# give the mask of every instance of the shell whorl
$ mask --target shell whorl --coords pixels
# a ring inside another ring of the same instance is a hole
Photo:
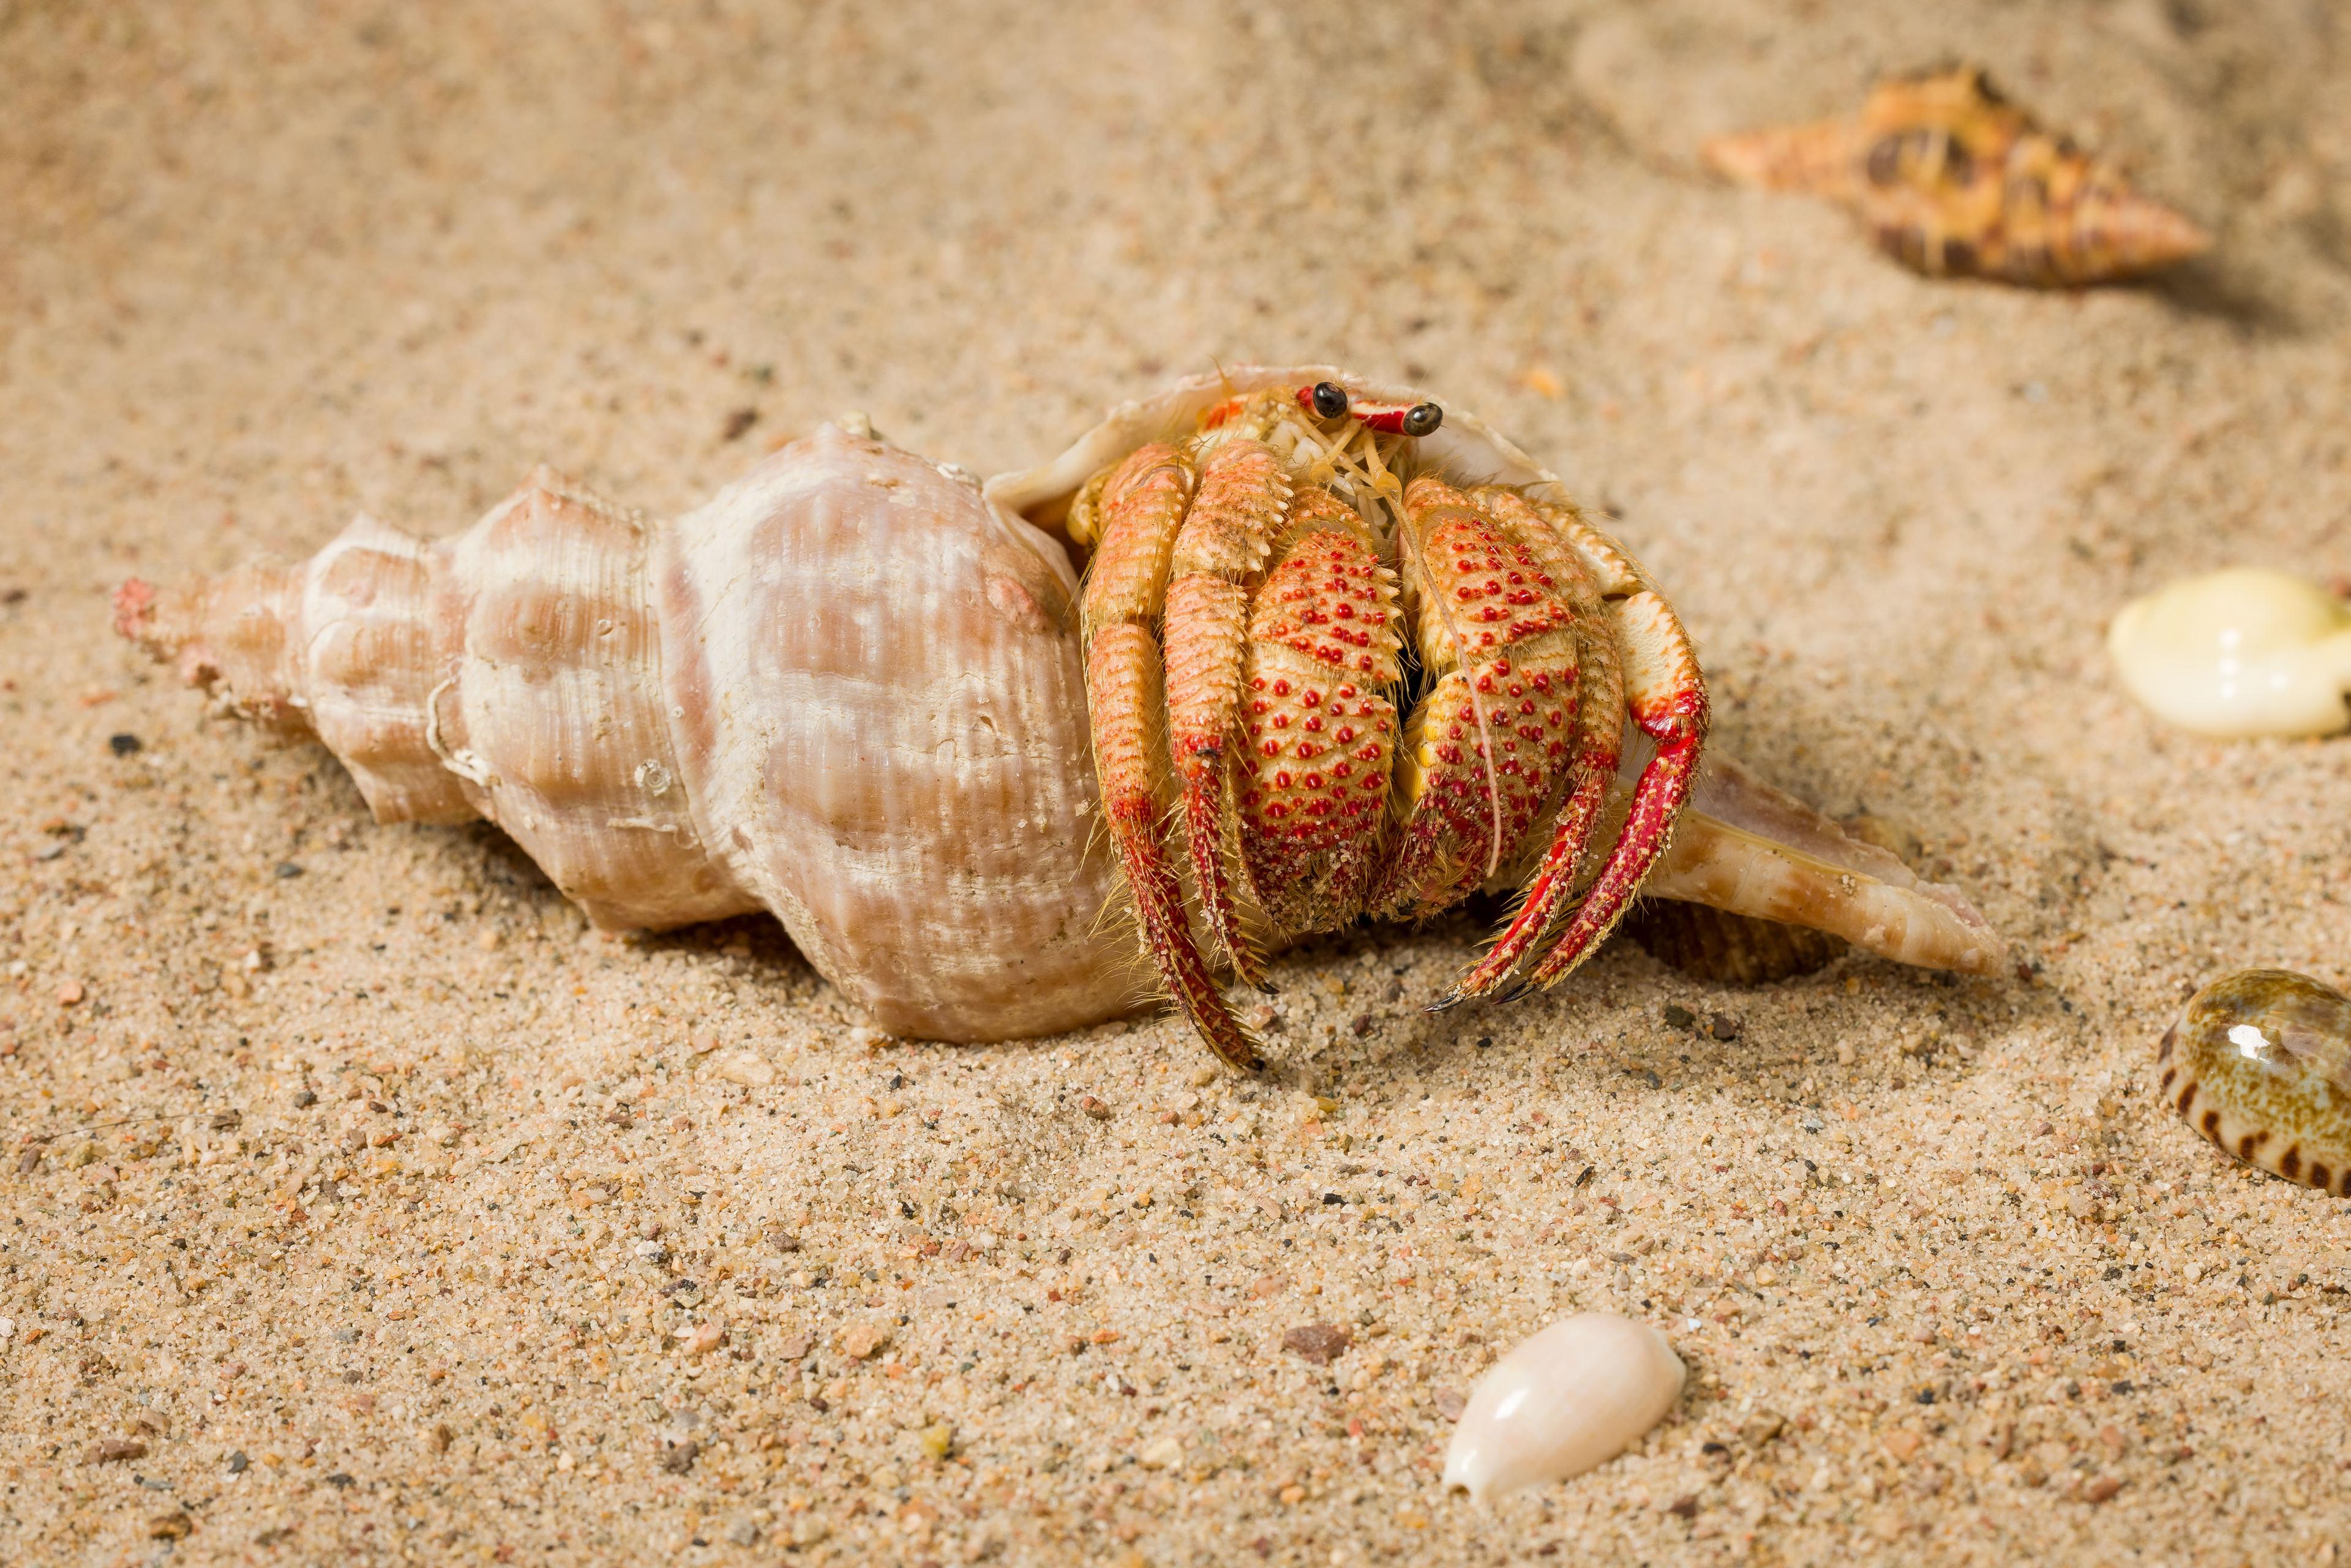
[[[248,715],[319,737],[349,767],[379,821],[495,821],[601,927],[659,929],[768,908],[816,967],[892,1030],[954,1040],[1051,1032],[1115,1014],[1133,1001],[1123,947],[1101,918],[1113,894],[1093,831],[1081,667],[1066,627],[1074,580],[1055,546],[983,499],[973,484],[887,444],[828,426],[773,455],[701,508],[653,527],[542,469],[460,537],[427,544],[362,517],[307,563],[260,562],[172,591],[131,582],[117,596],[117,626]]]

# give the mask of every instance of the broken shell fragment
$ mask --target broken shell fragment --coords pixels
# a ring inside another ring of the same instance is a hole
[[[2248,969],[2226,976],[2199,990],[2159,1047],[2158,1093],[2174,1112],[2230,1155],[2273,1174],[2330,1192],[2351,1197],[2351,998],[2307,977],[2278,969]]]
[[[2126,606],[2115,618],[2108,637],[2108,650],[2125,686],[2147,708],[2169,723],[2203,735],[2230,737],[2326,735],[2351,727],[2345,694],[2351,689],[2351,609],[2321,584],[2280,570],[2235,568],[2182,580]]]
[[[1448,1449],[1444,1479],[1446,1488],[1466,1490],[1476,1500],[1487,1500],[1526,1487],[1580,1475],[1625,1450],[1657,1423],[1677,1400],[1686,1376],[1684,1365],[1661,1333],[1647,1324],[1608,1313],[1580,1313],[1554,1322],[1511,1350],[1480,1379],[1461,1416]]]

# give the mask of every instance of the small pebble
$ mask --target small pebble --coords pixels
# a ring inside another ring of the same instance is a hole
[[[925,1452],[934,1459],[944,1460],[949,1457],[955,1446],[955,1429],[950,1424],[940,1422],[924,1428],[920,1435],[920,1440]]]
[[[888,1330],[873,1323],[861,1321],[850,1324],[841,1331],[836,1342],[841,1353],[855,1360],[869,1359],[879,1352],[890,1340],[891,1334]]]
[[[1182,1457],[1182,1445],[1179,1439],[1172,1436],[1165,1436],[1145,1446],[1137,1453],[1137,1462],[1144,1468],[1155,1470],[1171,1469],[1180,1464]]]
[[[726,1336],[723,1327],[716,1322],[705,1322],[682,1328],[676,1332],[684,1354],[691,1357],[705,1355],[719,1347]]]
[[[1283,1348],[1296,1354],[1315,1365],[1327,1365],[1346,1351],[1352,1343],[1352,1335],[1343,1326],[1324,1322],[1319,1322],[1290,1329],[1283,1337]]]
[[[1628,1448],[1662,1419],[1681,1394],[1686,1370],[1662,1334],[1649,1325],[1609,1313],[1580,1313],[1552,1323],[1509,1352],[1479,1380],[1459,1418],[1447,1452],[1443,1483],[1484,1501],[1528,1486],[1582,1474]]]
[[[172,1541],[183,1540],[191,1533],[193,1527],[192,1517],[184,1511],[176,1511],[152,1516],[147,1523],[147,1534],[151,1539]]]
[[[148,1451],[146,1442],[135,1437],[113,1437],[100,1440],[91,1445],[83,1457],[83,1463],[92,1465],[130,1460],[144,1457]]]
[[[2156,1092],[2169,1109],[2229,1155],[2275,1175],[2327,1191],[2351,1196],[2351,998],[2307,977],[2275,969],[2247,969],[2223,977],[2197,992],[2158,1049]]]
[[[118,758],[127,758],[142,750],[142,742],[137,735],[126,732],[110,735],[108,745],[112,755]]]
[[[250,1466],[250,1458],[243,1450],[237,1450],[232,1454],[226,1463],[227,1472],[232,1475],[243,1474]]]

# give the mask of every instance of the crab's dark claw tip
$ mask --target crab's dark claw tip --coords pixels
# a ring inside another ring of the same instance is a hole
[[[1261,978],[1254,983],[1254,989],[1262,995],[1270,996],[1279,995],[1279,988],[1269,978]]]
[[[1522,982],[1494,998],[1498,1004],[1508,1005],[1521,1000],[1541,988],[1530,982]]]
[[[1424,1011],[1431,1015],[1440,1014],[1451,1010],[1468,999],[1466,993],[1457,989],[1446,994],[1425,1007]]]

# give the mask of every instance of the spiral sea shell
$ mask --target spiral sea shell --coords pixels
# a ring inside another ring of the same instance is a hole
[[[766,908],[778,918],[815,967],[893,1033],[964,1041],[1053,1032],[1118,1014],[1146,998],[1098,821],[1065,514],[1086,477],[1238,389],[1335,378],[1364,397],[1419,402],[1422,394],[1309,367],[1237,369],[1121,408],[1054,462],[987,483],[897,449],[852,419],[782,447],[700,508],[652,525],[543,469],[464,534],[428,544],[362,517],[309,562],[256,562],[218,579],[161,590],[133,580],[118,592],[118,627],[251,716],[319,737],[349,768],[380,821],[496,821],[600,927],[659,929]],[[1899,961],[1990,973],[2002,944],[1966,903],[1750,776],[1717,751],[1646,894],[1823,929]],[[1467,413],[1448,409],[1426,452],[1450,474],[1538,487],[1554,477]]]
[[[2071,287],[2141,275],[2197,256],[2210,247],[2211,237],[2186,216],[2137,191],[2116,168],[2042,126],[1997,91],[1981,68],[1959,65],[1886,78],[1853,118],[1751,131],[1713,139],[1703,149],[1709,164],[1734,180],[1771,189],[1806,192],[1838,202],[1860,216],[1882,250],[1913,270],[1930,277],[1975,276],[2030,286]]]

